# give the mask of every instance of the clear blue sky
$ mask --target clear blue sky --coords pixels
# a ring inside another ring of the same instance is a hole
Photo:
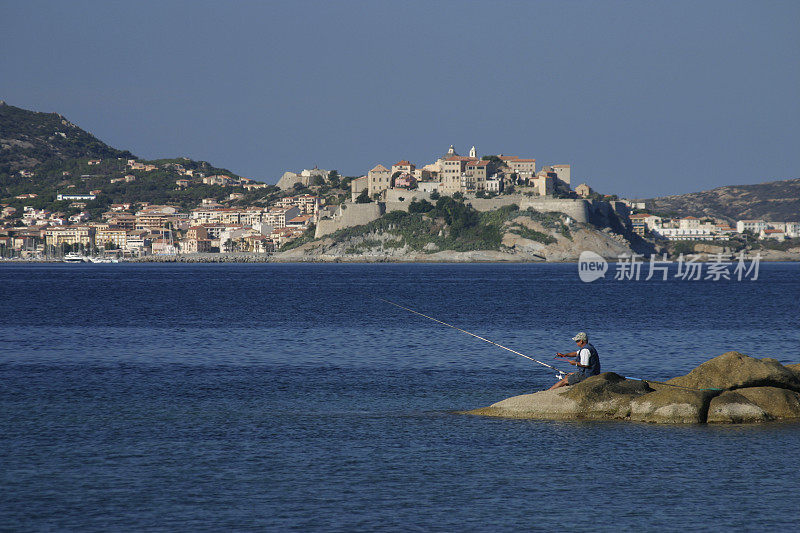
[[[797,177],[800,160],[800,2],[673,1],[655,2],[414,1],[158,2],[105,1],[101,2],[5,0],[0,13],[0,97],[12,105],[42,111],[57,111],[115,147],[127,149],[144,158],[183,156],[206,160],[254,179],[275,182],[284,171],[319,166],[349,175],[362,174],[377,163],[390,164],[402,159],[427,164],[453,143],[462,154],[475,144],[481,154],[501,153],[538,158],[538,163],[572,163],[573,180],[585,181],[600,191],[636,197],[688,192],[727,184],[750,183]]]

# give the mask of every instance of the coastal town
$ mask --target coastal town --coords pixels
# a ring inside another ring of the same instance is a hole
[[[103,182],[117,190],[157,171],[169,171],[175,178],[170,187],[183,192],[201,186],[221,188],[226,194],[202,199],[193,207],[137,201],[110,203],[100,201],[108,194],[105,185],[82,191],[72,182],[54,196],[61,210],[35,207],[42,202],[37,193],[23,192],[0,203],[0,256],[6,259],[97,261],[111,261],[204,254],[250,254],[268,257],[302,238],[319,238],[337,230],[369,222],[393,210],[409,210],[409,203],[451,197],[467,203],[485,205],[485,210],[526,199],[552,200],[545,209],[572,214],[575,203],[613,202],[628,231],[652,242],[695,241],[724,243],[739,234],[758,240],[781,241],[800,237],[800,222],[779,222],[763,220],[729,220],[696,216],[675,217],[654,213],[645,202],[599,194],[583,181],[573,188],[570,164],[549,164],[537,168],[536,158],[500,154],[479,157],[474,145],[464,157],[451,145],[447,151],[430,163],[419,166],[404,158],[391,165],[377,164],[362,176],[340,177],[337,172],[316,168],[284,173],[276,186],[230,175],[204,172],[173,162],[159,164],[135,159],[120,160],[110,167],[104,159],[85,159],[78,168],[115,168],[107,173],[81,174],[80,179],[95,184]],[[36,170],[18,170],[19,178],[36,179]],[[69,171],[62,171],[64,178],[76,177]]]

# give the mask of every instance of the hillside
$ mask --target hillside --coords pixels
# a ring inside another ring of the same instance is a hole
[[[130,152],[114,149],[69,121],[60,114],[29,111],[0,102],[0,174],[11,174],[23,169],[32,169],[43,163],[63,162],[74,158],[135,158]]]
[[[177,180],[186,178],[189,171],[201,176],[223,175],[238,181],[241,177],[226,169],[216,167],[206,162],[181,158],[146,161],[138,159],[128,151],[116,150],[58,114],[31,111],[0,103],[0,201],[16,209],[16,217],[20,217],[24,206],[63,212],[70,215],[85,209],[94,219],[111,204],[144,202],[176,205],[187,209],[196,206],[206,197],[233,205],[249,205],[255,201],[267,202],[278,190],[273,186],[248,191],[240,185],[225,186],[206,184],[196,178],[190,180],[190,185],[182,187],[176,185]],[[77,205],[56,199],[59,193],[85,194],[91,191],[98,191],[96,200]],[[148,166],[148,170],[134,169],[127,164],[130,158]],[[230,193],[237,193],[237,200],[229,200]]]
[[[311,235],[291,243],[272,259],[279,261],[443,261],[447,262],[472,261],[575,261],[583,250],[592,250],[604,257],[613,258],[647,244],[639,240],[633,245],[628,239],[605,228],[569,221],[563,214],[519,209],[517,205],[506,206],[492,211],[480,212],[465,204],[449,197],[440,197],[435,205],[425,201],[412,203],[408,212],[393,211],[368,224],[344,229],[316,240]]]
[[[653,212],[661,214],[673,214],[681,216],[706,216],[722,218],[732,221],[744,219],[763,219],[771,221],[797,221],[800,217],[800,178],[750,185],[732,185],[694,193],[656,198],[647,201]]]

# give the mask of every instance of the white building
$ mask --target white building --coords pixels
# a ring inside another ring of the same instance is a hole
[[[742,233],[748,231],[758,234],[763,230],[770,228],[766,221],[762,220],[738,220],[736,228],[737,232]]]
[[[718,234],[708,226],[704,225],[703,227],[693,228],[670,228],[656,227],[651,230],[653,234],[662,238],[673,241],[698,240],[703,240],[707,241],[716,240],[728,240],[728,236],[723,234]]]

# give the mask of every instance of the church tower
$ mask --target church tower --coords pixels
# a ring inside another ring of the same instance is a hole
[[[470,158],[477,159],[477,155],[476,148],[475,146],[472,146],[471,150],[470,148],[469,156]]]

